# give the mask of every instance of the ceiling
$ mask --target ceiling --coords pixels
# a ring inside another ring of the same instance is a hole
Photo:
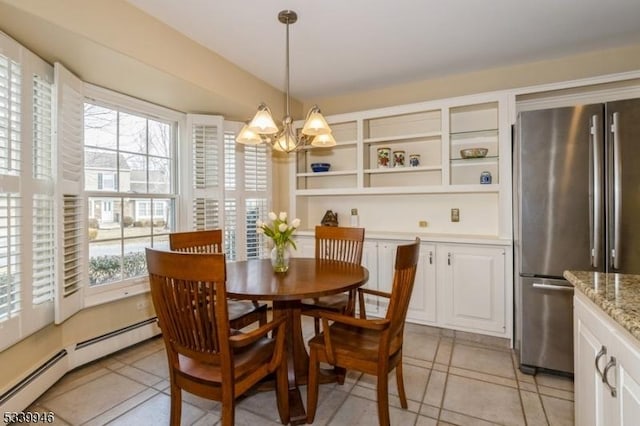
[[[453,74],[560,57],[578,53],[640,43],[640,0],[630,0],[347,0],[298,1],[292,0],[181,0],[127,0],[132,4],[277,88],[285,89],[285,26],[276,19],[279,10],[292,9],[298,13],[298,23],[291,25],[291,95],[298,99],[339,95]]]

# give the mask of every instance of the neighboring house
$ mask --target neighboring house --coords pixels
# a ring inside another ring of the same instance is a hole
[[[132,170],[125,155],[101,151],[87,151],[85,157],[85,187],[87,191],[92,191],[110,193],[117,191],[134,193],[147,193],[147,170]],[[112,224],[117,224],[121,222],[120,211],[125,217],[130,217],[129,223],[151,220],[167,220],[168,208],[168,203],[161,200],[154,200],[152,212],[150,200],[125,199],[105,194],[105,197],[89,197],[89,218],[96,219],[101,227],[107,227]],[[167,177],[168,171],[160,170],[148,170],[149,192],[158,193],[168,193],[170,189],[169,179]]]

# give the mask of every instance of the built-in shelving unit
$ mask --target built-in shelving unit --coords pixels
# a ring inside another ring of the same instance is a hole
[[[510,227],[510,221],[501,232],[498,216],[505,216],[511,200],[508,196],[510,177],[505,182],[502,178],[504,164],[510,164],[510,149],[508,116],[507,112],[508,96],[502,92],[449,99],[356,112],[327,117],[337,143],[334,148],[313,148],[300,151],[292,168],[292,207],[298,216],[311,227],[316,224],[328,208],[341,209],[340,224],[349,223],[348,216],[352,208],[362,209],[364,224],[369,225],[368,218],[377,222],[371,228],[385,230],[384,217],[392,212],[398,213],[400,230],[408,231],[418,226],[414,217],[429,219],[435,215],[442,224],[436,231],[446,233],[451,226],[445,204],[461,208],[466,225],[457,227],[466,233],[476,223],[481,223],[488,234],[508,235]],[[486,148],[488,152],[485,158],[462,158],[459,151],[467,148]],[[382,148],[388,148],[390,160],[386,167],[379,165],[377,152]],[[330,171],[316,173],[311,170],[311,163],[331,163]],[[396,165],[393,161],[395,150],[404,153],[404,165]],[[491,184],[481,183],[480,175],[485,171],[491,174]],[[410,159],[413,154],[419,157],[419,165],[411,166]]]

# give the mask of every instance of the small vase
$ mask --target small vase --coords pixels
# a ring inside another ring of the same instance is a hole
[[[276,244],[271,252],[271,261],[274,272],[284,272],[288,271],[290,254],[287,244]]]

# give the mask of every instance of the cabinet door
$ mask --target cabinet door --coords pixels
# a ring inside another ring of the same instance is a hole
[[[436,250],[435,245],[429,244],[421,244],[418,267],[413,290],[407,314],[407,319],[422,323],[436,323]]]
[[[617,393],[616,400],[616,411],[620,418],[620,424],[625,425],[637,425],[640,420],[640,353],[639,346],[633,337],[624,334],[619,342],[616,346],[617,364],[617,373],[615,378],[616,382],[615,384]],[[608,376],[608,379],[611,383],[612,378]]]
[[[499,333],[505,333],[505,272],[504,249],[492,247],[441,245],[438,252],[438,274],[442,273],[438,288],[439,299],[438,310],[442,315],[442,325],[473,331],[485,331]]]
[[[574,354],[575,424],[588,426],[605,425],[605,387],[600,374],[603,370],[611,353],[611,347],[607,348],[602,341],[604,336],[608,333],[603,324],[599,324],[597,319],[579,300],[574,299],[575,318],[574,325]],[[596,358],[598,358],[598,371],[596,367]],[[605,349],[609,353],[604,353]]]
[[[377,245],[377,241],[365,241],[363,247],[363,252],[362,265],[368,269],[369,277],[367,283],[362,287],[376,290],[378,289],[378,266]],[[377,298],[372,296],[366,296],[365,298],[366,310],[367,314],[374,316],[380,316],[379,307]]]
[[[397,246],[403,243],[395,241],[380,241],[378,244],[378,290],[391,293],[394,273],[396,250]],[[380,316],[386,316],[389,299],[381,297],[378,297],[378,311]]]

